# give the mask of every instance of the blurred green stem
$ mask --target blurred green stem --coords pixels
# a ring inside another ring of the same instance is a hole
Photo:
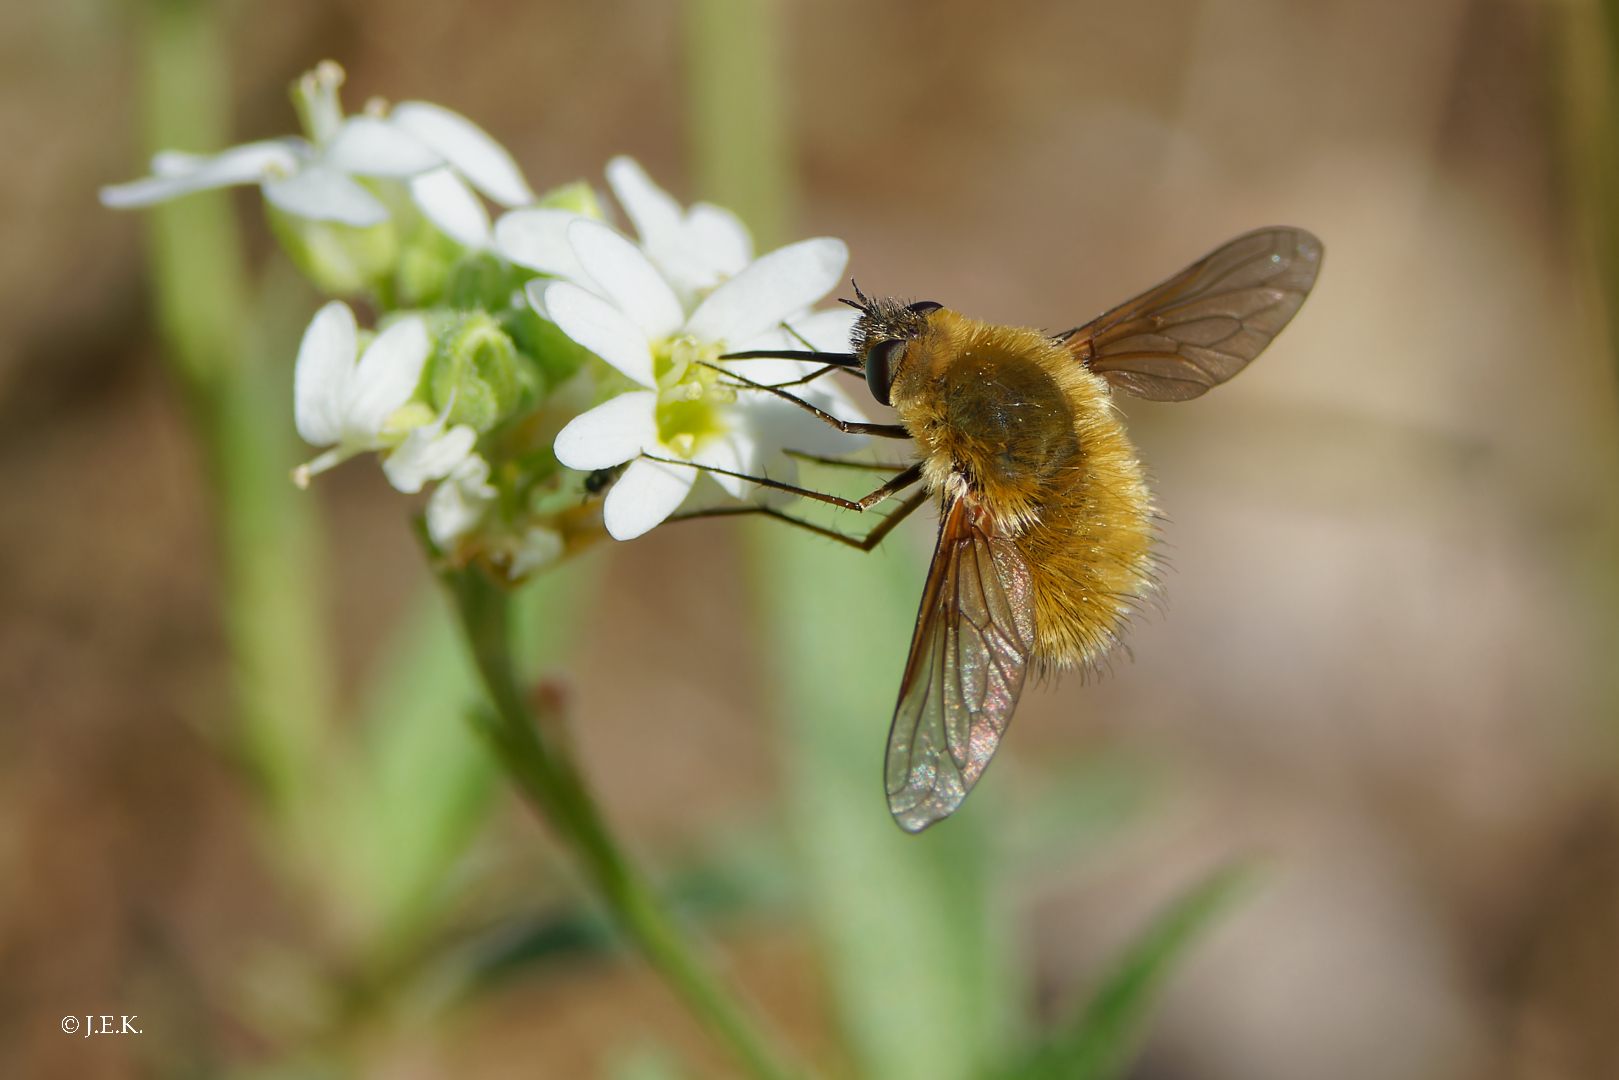
[[[1619,339],[1615,321],[1619,319],[1619,78],[1619,0],[1560,0],[1546,5],[1552,32],[1554,93],[1572,221],[1572,233],[1595,268],[1610,343]]]
[[[769,250],[787,240],[796,194],[787,126],[779,0],[685,0],[685,46],[689,133],[694,179],[700,196],[736,211],[751,227],[761,250]]]
[[[331,680],[319,601],[319,536],[314,504],[291,487],[287,471],[296,458],[286,373],[269,364],[263,321],[253,301],[238,228],[226,193],[207,192],[152,208],[146,219],[151,277],[165,356],[187,398],[204,443],[213,485],[225,576],[225,606],[239,712],[238,748],[264,787],[271,808],[282,822],[308,824],[308,795],[326,725]],[[210,151],[228,144],[230,96],[219,5],[201,0],[153,0],[146,6],[141,47],[141,94],[146,148]]]
[[[578,859],[591,885],[644,956],[710,1030],[726,1044],[749,1073],[761,1080],[783,1080],[800,1075],[764,1035],[759,1023],[702,957],[700,949],[665,908],[615,840],[576,766],[570,745],[553,710],[542,703],[536,718],[518,683],[512,659],[510,598],[506,590],[476,567],[443,571],[441,576],[452,595],[492,711],[479,713],[480,726],[509,774]]]

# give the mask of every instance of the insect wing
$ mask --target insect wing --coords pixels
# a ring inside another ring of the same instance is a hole
[[[1029,570],[1011,540],[995,535],[989,517],[962,497],[946,506],[886,749],[885,778],[891,812],[902,829],[914,833],[955,812],[994,754],[1019,697],[1034,636]]]
[[[1320,241],[1305,230],[1289,227],[1270,227],[1239,236],[1164,283],[1065,336],[1065,343],[1077,358],[1119,390],[1150,400],[1177,401],[1196,397],[1237,374],[1263,350],[1299,309],[1315,282],[1324,250]]]

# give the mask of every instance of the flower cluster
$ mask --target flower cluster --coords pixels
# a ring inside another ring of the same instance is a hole
[[[301,437],[323,451],[293,473],[299,485],[352,456],[376,452],[389,483],[408,494],[436,484],[424,508],[427,533],[446,557],[460,564],[475,558],[509,579],[521,579],[603,534],[635,538],[696,499],[780,499],[747,477],[795,482],[794,452],[845,454],[865,441],[838,432],[798,406],[747,385],[798,382],[818,369],[804,360],[723,360],[724,354],[755,349],[846,351],[855,313],[812,309],[841,280],[848,252],[835,238],[810,239],[755,258],[750,235],[734,214],[703,203],[684,209],[626,156],[608,164],[607,183],[634,229],[634,238],[611,227],[588,184],[571,184],[536,199],[508,152],[469,120],[433,104],[372,102],[362,115],[344,117],[338,98],[342,70],[326,62],[293,87],[307,136],[250,144],[210,157],[165,152],[152,160],[153,176],[101,192],[110,207],[137,207],[228,184],[258,183],[280,241],[307,275],[329,295],[364,299],[379,314],[375,330],[362,330],[350,305],[336,299],[318,311],[303,337],[295,372],[295,421]],[[793,391],[826,413],[855,422],[864,418],[835,384],[818,379]],[[509,211],[492,222],[479,194]],[[705,494],[695,481],[705,470],[719,483]]]
[[[603,507],[607,530],[619,540],[638,536],[665,520],[688,496],[700,466],[722,471],[711,474],[732,497],[746,498],[755,487],[733,473],[793,482],[797,469],[784,448],[827,454],[855,450],[864,440],[841,435],[806,412],[774,396],[752,393],[739,396],[735,381],[723,378],[728,366],[755,382],[789,382],[815,371],[813,363],[780,360],[720,361],[723,353],[774,348],[846,351],[855,316],[851,310],[812,314],[810,308],[839,282],[848,256],[843,242],[828,238],[803,241],[751,261],[751,238],[731,214],[700,204],[686,214],[628,158],[618,158],[609,167],[609,183],[642,237],[640,246],[598,221],[573,220],[559,238],[575,265],[561,280],[532,280],[526,293],[569,337],[611,365],[635,386],[571,421],[558,436],[554,448],[561,463],[585,471],[626,466]],[[806,388],[800,396],[840,419],[864,419],[835,383]]]
[[[487,249],[493,241],[488,213],[475,191],[505,207],[528,206],[536,199],[508,151],[475,124],[450,110],[426,102],[405,102],[393,107],[373,98],[362,114],[344,117],[338,93],[345,73],[329,60],[302,77],[292,89],[306,135],[251,143],[208,156],[166,150],[153,157],[151,177],[101,189],[101,202],[112,208],[141,208],[201,190],[251,183],[260,186],[278,236],[304,272],[323,290],[343,296],[403,288],[406,300],[416,301],[432,290],[434,271],[442,271],[447,246],[424,267],[422,250],[406,260],[404,282],[389,281],[387,272],[400,262],[400,249],[444,237],[463,248]]]

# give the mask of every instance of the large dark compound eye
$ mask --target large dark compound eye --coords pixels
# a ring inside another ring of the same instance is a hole
[[[908,305],[908,310],[916,314],[925,315],[933,311],[941,309],[943,305],[939,303],[930,301],[920,301]]]
[[[879,342],[871,347],[865,359],[865,375],[868,386],[874,398],[883,405],[891,405],[890,393],[895,371],[905,353],[907,341],[900,339],[891,339]]]

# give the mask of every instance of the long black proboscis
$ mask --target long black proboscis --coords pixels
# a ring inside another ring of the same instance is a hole
[[[804,350],[754,350],[723,354],[718,358],[724,360],[733,360],[775,358],[808,361],[825,365],[831,365],[858,372],[863,369],[853,354]]]

